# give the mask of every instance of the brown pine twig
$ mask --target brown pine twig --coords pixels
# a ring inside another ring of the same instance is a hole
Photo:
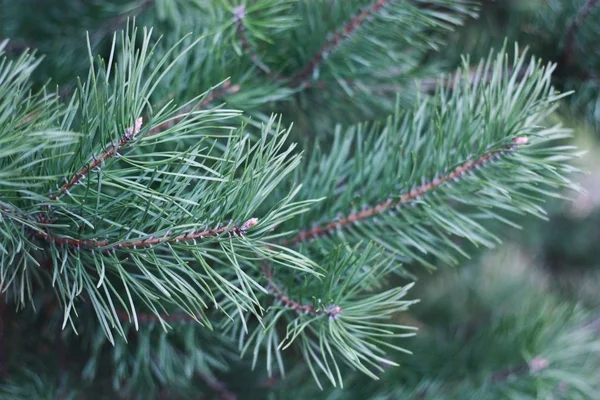
[[[343,310],[341,306],[335,305],[331,305],[323,309],[317,309],[311,304],[304,304],[299,301],[295,300],[290,297],[274,283],[273,279],[272,270],[269,268],[263,268],[263,274],[266,278],[268,282],[265,288],[276,300],[278,302],[286,308],[293,310],[301,314],[306,314],[314,316],[318,316],[325,315],[332,319],[336,319],[339,318]]]
[[[321,64],[327,56],[339,46],[343,40],[352,35],[368,18],[381,10],[385,6],[392,0],[378,0],[370,6],[364,9],[356,15],[348,22],[328,40],[324,44],[302,70],[292,77],[290,83],[291,87],[296,87],[304,85],[308,79]]]
[[[258,68],[267,75],[270,75],[271,73],[270,69],[262,61],[255,49],[249,41],[246,35],[246,27],[243,21],[246,15],[246,9],[244,4],[241,4],[233,10],[234,18],[234,22],[236,26],[236,34],[241,45],[243,49],[247,55]]]
[[[399,207],[414,201],[444,184],[450,181],[454,181],[482,166],[492,160],[503,156],[506,150],[500,150],[493,152],[487,153],[475,160],[470,160],[460,165],[445,176],[435,178],[434,180],[413,189],[409,192],[401,195],[397,200],[390,199],[373,207],[349,215],[332,222],[306,230],[299,232],[296,237],[283,242],[283,246],[288,245],[294,246],[299,244],[325,235],[336,230],[342,229],[361,221],[375,216],[389,209]],[[527,137],[518,137],[513,140],[513,144],[506,149],[509,151],[513,150],[515,146],[527,143]]]
[[[58,236],[51,233],[47,230],[35,231],[35,236],[55,244],[73,247],[80,249],[99,249],[106,250],[147,248],[166,243],[188,243],[192,242],[195,244],[200,240],[215,238],[225,234],[231,237],[240,236],[244,236],[246,231],[258,223],[258,218],[251,218],[241,225],[233,226],[229,224],[221,227],[219,223],[216,228],[208,228],[177,235],[170,234],[169,232],[161,236],[151,235],[145,238],[140,238],[132,240],[113,242],[106,240],[80,239]]]
[[[128,145],[135,140],[135,137],[139,132],[141,128],[143,120],[142,118],[138,118],[135,122],[134,126],[128,128],[124,134],[117,143],[113,143],[109,149],[97,157],[93,157],[92,161],[77,172],[61,186],[59,187],[58,192],[50,195],[50,199],[57,200],[63,195],[68,193],[75,185],[80,185],[90,172],[91,171],[98,168],[107,160],[115,156],[120,149]]]

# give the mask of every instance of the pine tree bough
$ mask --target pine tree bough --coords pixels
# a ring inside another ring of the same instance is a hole
[[[246,35],[246,28],[243,21],[246,15],[246,9],[244,4],[242,4],[233,9],[234,18],[234,22],[236,26],[236,33],[241,45],[243,49],[257,67],[263,72],[268,75],[271,73],[270,69],[262,62],[259,56],[256,51],[252,45],[249,41]]]
[[[0,298],[21,307],[41,303],[34,311],[50,321],[15,320],[31,333],[23,340],[38,340],[34,327],[64,335],[53,347],[68,357],[80,333],[87,358],[83,369],[65,362],[54,372],[62,379],[71,369],[91,380],[107,373],[109,381],[144,389],[153,385],[190,391],[194,376],[224,397],[234,396],[210,374],[228,366],[235,346],[241,356],[251,353],[252,364],[265,361],[268,377],[283,375],[288,365],[300,366],[320,385],[323,376],[336,387],[354,370],[375,379],[391,365],[405,364],[396,354],[406,352],[404,339],[415,335],[414,318],[405,314],[414,303],[413,281],[402,265],[459,264],[458,254],[468,256],[454,238],[491,248],[497,238],[485,223],[496,220],[516,225],[505,213],[543,215],[540,200],[570,186],[572,149],[552,144],[568,135],[561,127],[545,125],[562,95],[552,89],[551,70],[533,59],[528,65],[517,48],[513,65],[504,51],[475,67],[465,60],[462,71],[444,80],[422,81],[427,93],[410,105],[399,97],[394,106],[373,109],[373,123],[350,125],[348,108],[391,100],[368,83],[400,85],[418,69],[427,49],[438,46],[445,31],[452,29],[474,10],[473,1],[424,0],[420,1],[356,0],[335,4],[266,0],[233,7],[216,2],[161,2],[157,30],[177,15],[176,31],[206,26],[206,39],[164,37],[169,45],[153,44],[148,30],[140,40],[134,29],[121,35],[122,52],[115,41],[107,61],[93,59],[93,46],[89,45],[90,71],[69,102],[52,100],[43,93],[34,98],[27,83],[37,63],[33,59],[0,65]],[[301,118],[305,111],[327,114],[324,125],[340,122],[332,137],[305,141],[305,156],[273,110],[283,110],[299,123],[301,135],[311,131],[302,122],[320,124],[320,118]],[[332,81],[357,88],[356,104],[333,100],[327,107],[314,107],[329,94],[315,90],[313,103],[297,93],[308,87],[325,87]],[[503,379],[517,371],[544,372],[555,360],[539,357],[516,369],[497,373]],[[258,54],[282,70],[293,72],[284,79],[271,73]],[[304,60],[302,40],[318,51]],[[229,99],[236,110],[211,104]],[[6,354],[0,328],[0,365]],[[435,75],[425,65],[417,79]],[[146,399],[162,392],[152,387]],[[332,15],[318,18],[330,6]],[[260,53],[252,45],[260,40]]]
[[[47,231],[36,231],[34,235],[49,242],[61,245],[71,246],[80,249],[100,249],[106,251],[111,251],[117,249],[134,249],[154,246],[166,243],[183,244],[187,243],[197,245],[197,241],[218,237],[222,235],[227,235],[232,237],[245,235],[247,230],[254,226],[258,222],[258,218],[252,218],[240,225],[235,225],[229,224],[212,228],[207,228],[203,230],[190,232],[183,234],[173,235],[170,231],[159,237],[152,235],[145,238],[126,241],[111,242],[107,240],[97,240],[79,239],[57,236]]]
[[[516,146],[526,144],[529,140],[525,137],[518,137],[513,140],[513,145],[509,146],[504,150],[495,151],[483,155],[475,160],[470,160],[457,167],[448,174],[413,189],[408,193],[402,194],[398,200],[390,199],[371,208],[367,208],[359,212],[348,215],[330,223],[299,232],[295,238],[283,242],[284,245],[297,245],[303,242],[309,241],[330,233],[338,229],[342,229],[347,226],[375,216],[389,209],[402,207],[434,190],[442,185],[451,181],[457,181],[463,176],[480,168],[487,163],[501,157],[507,153],[514,150]]]
[[[117,143],[112,143],[109,149],[97,157],[93,156],[93,160],[76,173],[69,179],[58,189],[58,193],[48,196],[53,200],[58,200],[62,195],[67,194],[76,185],[80,185],[82,181],[88,176],[90,172],[98,168],[108,159],[117,156],[119,150],[128,145],[135,140],[136,136],[141,130],[143,120],[140,116],[135,122],[134,126],[127,128],[124,134]]]
[[[324,60],[330,52],[334,50],[342,41],[351,35],[372,15],[378,12],[387,4],[393,0],[378,0],[370,6],[361,11],[356,15],[328,40],[313,57],[303,69],[291,78],[290,85],[294,87],[302,86]]]
[[[306,314],[316,316],[325,315],[334,320],[338,318],[342,312],[342,307],[335,305],[330,305],[323,309],[318,309],[310,304],[304,304],[291,298],[279,287],[274,283],[273,279],[272,270],[270,269],[264,269],[263,272],[268,282],[265,289],[275,298],[275,300],[287,308],[302,314]]]
[[[569,25],[563,46],[562,58],[567,65],[572,64],[574,61],[573,57],[575,50],[576,35],[579,27],[588,17],[593,10],[600,4],[600,0],[585,0],[585,3],[581,7],[578,14],[573,19]]]

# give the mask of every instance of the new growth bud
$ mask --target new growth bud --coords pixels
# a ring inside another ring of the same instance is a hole
[[[520,136],[522,137],[517,137],[513,139],[513,143],[517,145],[523,145],[528,143],[528,138],[524,136]]]
[[[255,226],[258,222],[258,218],[252,218],[248,220],[241,226],[240,230],[242,231],[245,231]]]

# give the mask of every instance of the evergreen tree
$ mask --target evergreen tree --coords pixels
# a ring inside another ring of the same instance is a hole
[[[535,398],[595,398],[600,367],[598,331],[587,310],[558,298],[543,285],[543,273],[525,267],[526,256],[487,257],[469,264],[468,256],[495,245],[527,215],[545,218],[543,202],[574,188],[572,159],[579,154],[566,141],[570,132],[556,123],[555,111],[571,86],[552,76],[557,66],[529,55],[510,40],[487,52],[480,62],[464,56],[455,72],[443,46],[463,40],[451,32],[479,15],[479,3],[471,0],[253,0],[227,1],[173,0],[81,2],[74,0],[0,2],[0,79],[0,399],[177,398]],[[568,32],[568,44],[596,5],[588,1]]]

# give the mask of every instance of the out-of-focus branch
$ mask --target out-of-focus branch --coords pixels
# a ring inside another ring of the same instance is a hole
[[[577,15],[573,19],[568,28],[562,52],[562,59],[567,65],[572,64],[575,60],[575,48],[577,31],[594,9],[600,4],[600,0],[587,0],[581,7]]]

